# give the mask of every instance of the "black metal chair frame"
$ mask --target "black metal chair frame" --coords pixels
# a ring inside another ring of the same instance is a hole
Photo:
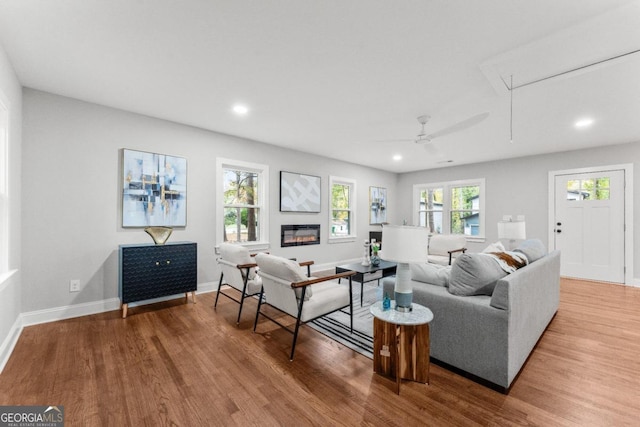
[[[351,271],[320,278],[315,278],[302,282],[291,283],[293,289],[298,288],[302,288],[301,294],[298,303],[298,310],[296,320],[295,329],[291,330],[285,325],[279,322],[275,319],[260,311],[263,303],[264,287],[260,293],[253,331],[255,332],[257,327],[259,316],[261,315],[275,323],[293,335],[293,341],[290,356],[290,361],[293,361],[296,344],[300,326],[304,323],[310,322],[336,311],[342,311],[346,314],[350,314],[350,333],[353,333],[353,308],[352,285],[352,277],[356,272]],[[347,306],[340,307],[334,310],[303,322],[300,320],[305,300],[305,295],[307,286],[329,280],[345,278],[349,278],[349,305],[350,310],[348,313],[344,310]],[[291,315],[273,306],[271,307],[285,314]]]
[[[218,309],[217,308],[218,299],[221,294],[230,299],[240,304],[236,324],[239,324],[244,303],[244,300],[249,297],[261,294],[261,292],[257,292],[249,295],[246,291],[247,287],[250,269],[257,267],[257,264],[242,264],[236,266],[240,271],[243,278],[243,288],[241,292],[241,297],[238,299],[231,295],[224,293],[221,289],[223,285],[224,272],[221,272],[218,289],[214,305],[214,309]]]

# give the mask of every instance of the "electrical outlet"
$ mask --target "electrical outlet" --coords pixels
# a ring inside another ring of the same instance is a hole
[[[72,292],[79,292],[80,290],[80,280],[74,279],[69,281],[69,291]]]

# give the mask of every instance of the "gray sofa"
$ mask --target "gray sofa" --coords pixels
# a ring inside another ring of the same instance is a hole
[[[557,311],[559,305],[560,253],[556,250],[497,280],[490,295],[457,296],[453,294],[445,287],[413,280],[413,301],[429,308],[435,315],[430,327],[431,357],[489,383],[494,388],[506,393],[534,347]],[[393,296],[394,279],[386,279],[383,290]]]

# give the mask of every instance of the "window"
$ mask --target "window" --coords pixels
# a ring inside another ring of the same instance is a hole
[[[600,177],[596,178],[569,180],[567,183],[567,200],[609,200],[610,196],[610,177]]]
[[[471,237],[484,238],[484,179],[471,180],[426,184],[419,184],[414,186],[414,204],[416,208],[414,215],[414,223],[429,228],[433,234],[462,234]]]
[[[218,243],[227,242],[238,243],[256,248],[268,248],[268,181],[269,177],[268,166],[225,159],[217,159],[217,174],[219,178],[218,191],[218,213],[217,229],[221,233],[217,239]]]
[[[330,176],[330,209],[331,214],[329,228],[330,232],[329,241],[337,242],[338,241],[353,241],[356,236],[356,227],[355,220],[356,214],[355,210],[356,200],[355,181],[350,179],[336,177]]]
[[[8,252],[9,242],[8,238],[9,230],[8,222],[9,218],[8,176],[8,112],[3,103],[0,101],[0,276],[8,271],[9,261]]]

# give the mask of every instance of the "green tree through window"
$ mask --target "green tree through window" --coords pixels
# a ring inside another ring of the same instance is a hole
[[[253,172],[234,169],[224,169],[224,225],[223,229],[224,241],[235,242],[253,242],[259,240],[259,225],[257,219],[259,216],[258,183],[259,177],[257,173]]]

